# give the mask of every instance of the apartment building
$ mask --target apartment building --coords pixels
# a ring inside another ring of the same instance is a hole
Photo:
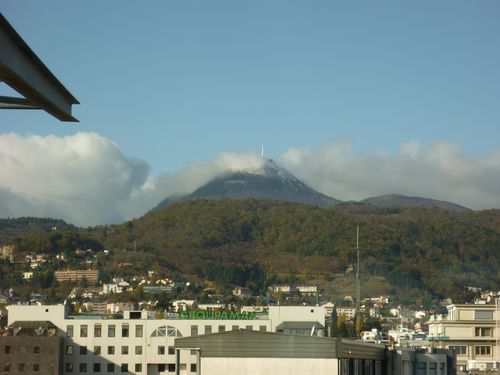
[[[499,308],[499,299],[496,304],[455,304],[447,307],[448,311],[447,316],[440,316],[431,318],[429,322],[429,334],[428,338],[433,346],[437,348],[446,348],[453,349],[457,356],[457,364],[461,370],[466,370],[479,369],[484,370],[496,368],[500,369],[500,334],[499,321],[500,317]]]
[[[71,282],[77,282],[85,280],[91,285],[95,284],[98,280],[99,274],[99,270],[64,270],[62,271],[55,271],[54,276],[58,282],[70,281]]]
[[[177,358],[173,343],[176,338],[243,330],[248,331],[273,332],[291,316],[296,321],[304,322],[311,321],[324,325],[325,312],[323,307],[298,306],[288,307],[269,307],[269,314],[251,313],[227,313],[220,311],[214,312],[186,313],[175,315],[167,319],[150,319],[147,311],[125,311],[122,319],[110,319],[97,315],[69,316],[64,305],[8,305],[8,325],[12,325],[35,320],[51,322],[57,329],[57,336],[63,338],[62,374],[72,375],[77,373],[98,374],[108,374],[119,373],[152,375],[173,374],[185,375],[198,373],[196,352],[183,351]]]

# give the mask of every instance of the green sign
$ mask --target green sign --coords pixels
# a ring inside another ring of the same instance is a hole
[[[256,319],[256,313],[252,312],[222,311],[200,310],[192,310],[190,311],[184,311],[179,314],[180,319],[199,320],[251,320]]]

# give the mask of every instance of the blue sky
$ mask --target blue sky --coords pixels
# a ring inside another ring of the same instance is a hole
[[[47,114],[36,111],[0,111],[0,134],[13,132],[22,137],[30,135],[65,137],[82,133],[94,133],[115,143],[126,158],[146,161],[152,177],[175,173],[196,163],[212,160],[222,153],[259,152],[263,142],[269,157],[287,159],[292,149],[314,154],[337,142],[349,142],[351,157],[359,159],[367,155],[400,155],[402,145],[416,141],[424,151],[437,142],[450,143],[459,148],[461,157],[487,164],[500,145],[500,3],[496,1],[293,1],[101,1],[3,1],[0,5],[2,13],[50,69],[82,103],[73,109],[79,124],[61,123]]]

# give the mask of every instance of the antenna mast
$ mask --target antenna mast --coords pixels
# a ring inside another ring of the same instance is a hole
[[[359,320],[361,319],[360,314],[360,262],[359,239],[359,224],[356,228],[356,245],[357,255],[356,278],[356,316],[355,323],[356,335],[356,339],[360,337],[360,331],[359,333],[360,328],[360,324]]]

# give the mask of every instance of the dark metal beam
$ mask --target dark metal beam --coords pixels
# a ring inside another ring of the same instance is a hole
[[[10,97],[4,96],[0,96],[0,109],[41,109],[41,108],[29,102],[27,99],[23,98]]]
[[[74,104],[79,104],[78,100],[72,95],[50,71],[8,22],[0,12],[0,81],[4,81],[8,85],[26,98],[25,104],[40,108],[62,121],[77,122],[78,120],[71,115],[71,106]]]

